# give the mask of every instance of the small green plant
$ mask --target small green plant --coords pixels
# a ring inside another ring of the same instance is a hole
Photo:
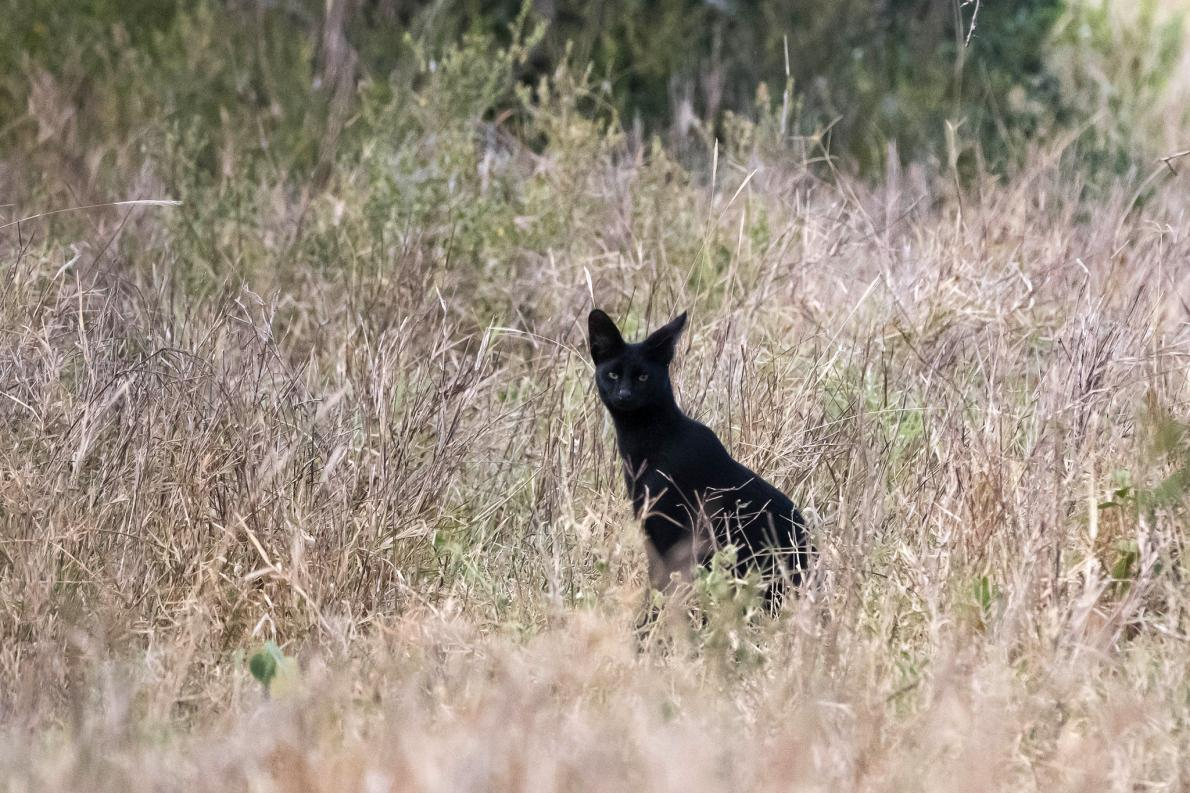
[[[1097,503],[1099,526],[1095,553],[1112,580],[1111,591],[1117,596],[1126,593],[1141,570],[1140,548],[1137,538],[1143,524],[1156,525],[1160,514],[1165,513],[1184,518],[1190,498],[1190,425],[1158,407],[1152,399],[1140,419],[1141,430],[1147,439],[1147,465],[1155,469],[1148,485],[1130,469],[1121,469],[1113,472],[1110,494],[1106,500]],[[1163,563],[1159,560],[1153,565],[1153,572],[1160,572]]]
[[[989,575],[985,574],[974,579],[969,590],[969,610],[972,615],[974,624],[981,631],[986,631],[990,626],[1002,597],[1001,591]]]
[[[696,579],[696,590],[701,604],[710,607],[716,607],[732,601],[735,595],[735,586],[737,582],[734,572],[738,559],[738,549],[733,545],[726,545],[712,556],[709,567],[699,568]]]
[[[252,676],[262,684],[266,697],[282,696],[293,691],[298,680],[299,670],[297,659],[286,655],[274,641],[270,640],[265,642],[262,648],[250,657],[248,664]]]
[[[705,650],[718,652],[731,666],[756,664],[762,660],[759,648],[749,640],[751,621],[762,609],[764,587],[760,575],[754,570],[742,579],[735,574],[738,552],[734,546],[728,545],[714,554],[708,567],[697,570],[694,586],[695,601],[702,618],[701,643]]]
[[[1110,572],[1113,592],[1119,596],[1126,593],[1139,570],[1139,547],[1137,541],[1130,539],[1121,539],[1114,544],[1115,560],[1111,567]]]

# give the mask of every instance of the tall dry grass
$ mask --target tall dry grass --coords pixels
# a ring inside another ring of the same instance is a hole
[[[712,156],[714,174],[694,175],[575,113],[562,73],[534,120],[549,145],[532,151],[491,125],[423,129],[414,149],[365,150],[311,191],[267,169],[240,174],[243,152],[224,146],[212,185],[190,185],[184,163],[148,162],[130,183],[138,195],[182,197],[182,207],[88,209],[0,229],[0,777],[9,791],[883,790],[1183,791],[1190,783],[1186,527],[1190,497],[1190,249],[1184,169],[1087,186],[1060,142],[1036,150],[1018,175],[961,182],[897,167],[875,188],[814,165],[733,149]],[[718,432],[734,453],[808,507],[821,557],[817,585],[772,621],[749,613],[748,591],[702,581],[705,623],[687,635],[639,642],[634,631],[645,580],[642,541],[622,492],[610,426],[593,392],[581,323],[593,301],[639,332],[685,307],[693,313],[675,371],[680,403]],[[268,639],[299,661],[300,673],[266,697],[245,662]],[[457,182],[434,170],[462,160]]]
[[[904,176],[876,191],[824,184],[792,171],[722,173],[714,194],[689,188],[687,209],[733,245],[717,267],[654,259],[644,252],[669,220],[666,207],[648,207],[642,167],[619,163],[590,171],[586,189],[602,191],[601,214],[576,220],[569,240],[607,253],[554,253],[517,268],[506,283],[485,283],[444,258],[411,255],[375,272],[302,270],[255,292],[250,283],[194,298],[167,265],[164,209],[95,216],[93,237],[74,243],[6,229],[3,322],[2,674],[5,733],[0,761],[9,790],[906,789],[1179,790],[1187,784],[1187,594],[1182,580],[1187,494],[1130,508],[1119,482],[1152,489],[1186,463],[1183,446],[1153,449],[1165,417],[1186,416],[1190,245],[1180,204],[1185,176],[1139,207],[1124,188],[1089,206],[1053,167],[936,203],[925,180]],[[637,647],[632,631],[644,578],[639,534],[621,495],[609,426],[592,392],[579,319],[595,302],[648,326],[678,307],[695,307],[676,373],[681,402],[817,515],[820,585],[773,622],[743,619],[722,598],[691,641]],[[266,702],[243,658],[271,636],[303,665],[295,693]],[[510,308],[484,323],[479,302],[500,295]]]

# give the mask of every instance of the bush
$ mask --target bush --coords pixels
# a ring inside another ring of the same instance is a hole
[[[624,117],[641,119],[648,129],[681,122],[683,103],[696,118],[719,120],[725,111],[751,112],[758,83],[785,84],[788,77],[801,104],[796,132],[825,135],[831,152],[868,170],[881,166],[891,141],[909,159],[938,154],[944,142],[945,121],[967,119],[969,129],[998,158],[1006,153],[1009,138],[1031,133],[1051,120],[1056,85],[1047,72],[1044,55],[1049,33],[1062,8],[1062,0],[1009,0],[988,8],[973,21],[974,6],[965,5],[959,17],[951,0],[776,0],[757,4],[671,0],[656,4],[630,0],[601,3],[556,3],[546,62],[558,60],[563,42],[575,39],[574,53],[580,61],[590,57]],[[1028,101],[1012,101],[1013,92],[1021,93]]]
[[[580,109],[644,133],[669,133],[679,152],[707,151],[712,138],[732,139],[735,119],[772,118],[777,146],[798,138],[834,156],[848,170],[877,173],[893,151],[903,160],[946,162],[948,125],[957,127],[966,148],[994,166],[1009,163],[1022,142],[1108,109],[1120,122],[1092,144],[1125,152],[1135,116],[1178,54],[1180,22],[1157,22],[1150,1],[1133,26],[1114,26],[1105,6],[1070,5],[1060,0],[1005,0],[982,7],[943,0],[774,0],[757,4],[687,0],[535,3],[525,9],[519,0],[396,3],[391,0],[273,4],[204,0],[189,5],[159,0],[91,3],[83,10],[63,0],[38,0],[32,15],[19,0],[7,0],[9,25],[0,37],[0,116],[16,120],[0,128],[0,146],[57,140],[71,156],[40,164],[42,172],[78,172],[84,165],[77,152],[170,130],[191,136],[196,163],[211,169],[222,138],[232,133],[247,168],[266,161],[296,175],[330,167],[330,152],[353,125],[358,85],[414,87],[431,78],[440,56],[468,35],[507,48],[541,22],[545,36],[534,39],[512,75],[529,87],[564,66],[581,73],[588,65],[591,90]],[[480,110],[486,120],[524,105],[507,90]],[[1095,74],[1118,75],[1107,98],[1096,94]],[[1118,63],[1120,50],[1151,53],[1132,67]]]

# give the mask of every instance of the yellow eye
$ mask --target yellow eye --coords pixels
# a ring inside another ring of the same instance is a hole
[[[608,376],[609,379],[614,381],[619,379],[619,374],[618,374],[614,372],[610,372],[609,371]]]
[[[641,373],[638,377],[637,379],[641,382],[645,382],[648,378],[648,374],[646,373]]]

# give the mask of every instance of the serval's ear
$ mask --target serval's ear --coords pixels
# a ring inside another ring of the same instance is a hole
[[[600,309],[593,309],[588,316],[589,345],[593,361],[597,365],[620,354],[626,346],[618,328],[608,315]]]
[[[646,354],[653,360],[664,365],[668,365],[674,357],[677,341],[686,323],[688,313],[684,311],[674,319],[648,336],[643,343]]]

